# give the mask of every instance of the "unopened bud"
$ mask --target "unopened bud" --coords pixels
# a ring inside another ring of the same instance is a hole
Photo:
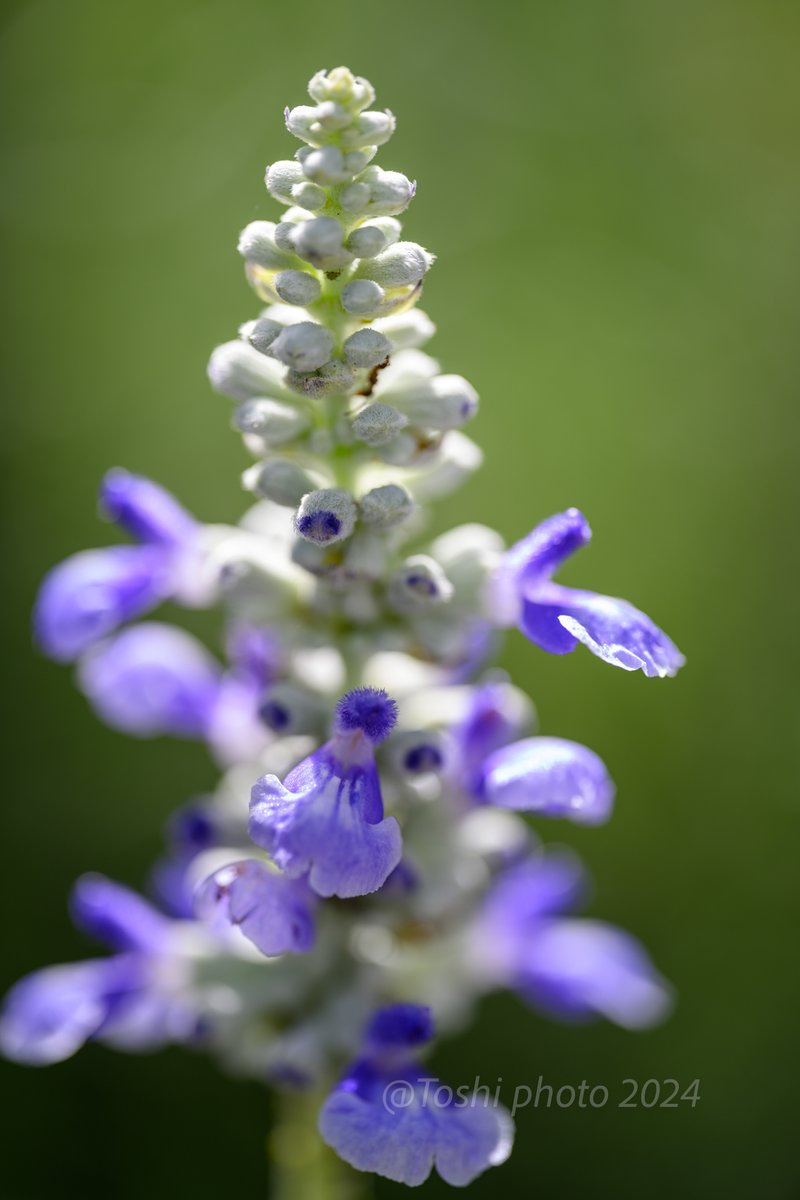
[[[427,315],[418,308],[413,308],[404,312],[381,318],[373,323],[373,327],[387,336],[396,351],[422,346],[436,333],[436,327]]]
[[[267,398],[247,400],[236,411],[234,418],[235,427],[244,435],[258,439],[267,447],[283,445],[295,439],[305,432],[311,422],[308,415],[289,405]]]
[[[347,392],[351,389],[354,378],[354,369],[339,359],[332,359],[313,373],[304,373],[292,370],[287,371],[284,384],[293,391],[313,399],[320,399],[328,396]]]
[[[251,346],[262,354],[266,354],[276,339],[282,331],[283,327],[280,323],[267,318],[261,317],[242,326],[239,332]]]
[[[357,511],[354,499],[345,489],[334,489],[311,490],[302,498],[295,519],[295,528],[301,537],[318,545],[323,546],[342,540],[350,536],[355,526]]]
[[[351,213],[360,213],[366,209],[370,200],[370,186],[366,183],[357,181],[343,187],[339,194],[339,203],[344,210]]]
[[[342,131],[341,144],[347,148],[355,148],[365,146],[380,146],[389,140],[395,130],[396,122],[392,113],[387,110],[386,112],[374,111],[362,112],[356,121]]]
[[[376,330],[369,328],[357,331],[345,341],[343,348],[344,358],[355,367],[365,369],[370,369],[383,363],[388,359],[392,349],[392,344],[385,336]]]
[[[407,417],[389,405],[382,403],[375,403],[368,406],[353,419],[352,426],[353,433],[357,439],[372,447],[382,446],[390,443],[408,423]]]
[[[305,177],[315,183],[324,186],[329,186],[346,182],[352,178],[355,172],[348,168],[341,150],[331,145],[327,145],[323,147],[298,151],[298,157]]]
[[[455,375],[441,375],[418,383],[407,388],[382,394],[408,416],[412,424],[425,428],[445,430],[461,427],[474,417],[478,408],[478,396],[474,389],[463,377]]]
[[[291,202],[308,211],[314,212],[323,209],[327,203],[327,195],[324,189],[317,184],[303,178],[302,182],[298,182],[291,188]]]
[[[390,247],[378,256],[368,260],[360,265],[356,273],[358,278],[370,278],[385,288],[395,288],[417,283],[421,280],[434,261],[434,256],[416,243],[400,241]]]
[[[354,576],[372,580],[380,579],[386,571],[387,549],[385,540],[375,529],[358,529],[348,544],[343,563],[346,571]]]
[[[409,518],[414,510],[414,502],[405,488],[395,484],[388,484],[374,488],[361,497],[359,502],[360,518],[363,523],[377,529],[386,529],[399,525]]]
[[[367,317],[377,312],[384,297],[383,288],[373,281],[364,279],[359,279],[346,284],[341,293],[341,305],[348,313]]]
[[[277,504],[288,507],[296,507],[306,493],[312,492],[316,485],[314,480],[300,467],[295,463],[285,459],[271,459],[247,469],[243,474],[242,481],[246,489]]]
[[[281,160],[267,167],[265,179],[267,188],[271,195],[282,203],[289,205],[296,202],[292,190],[306,180],[301,166],[298,162],[291,160]]]
[[[426,555],[415,555],[406,560],[402,566],[391,578],[388,591],[390,601],[397,611],[404,613],[419,612],[447,602],[451,598],[453,589],[440,565]]]
[[[315,370],[324,365],[330,359],[333,349],[333,336],[326,328],[313,322],[305,321],[284,328],[272,344],[270,350],[272,355],[296,372],[307,372]]]
[[[281,682],[268,689],[259,708],[259,714],[264,723],[275,732],[283,736],[292,736],[302,734],[316,734],[322,730],[326,714],[326,707],[321,697],[309,690],[288,682]]]
[[[388,246],[399,240],[401,229],[400,223],[392,217],[384,217],[370,222],[366,222],[351,232],[347,242],[348,247],[357,258],[370,258],[381,253]]]
[[[237,249],[246,261],[271,270],[282,270],[291,266],[296,260],[292,255],[288,255],[277,247],[274,236],[275,226],[272,222],[256,221],[246,226],[240,235]]]
[[[321,292],[320,281],[310,274],[301,270],[285,270],[276,276],[274,283],[275,289],[282,300],[287,304],[306,307],[319,299]]]
[[[242,340],[235,340],[221,345],[214,350],[208,363],[208,376],[213,387],[223,394],[240,401],[267,396],[282,395],[284,391],[281,368],[273,361]]]
[[[317,102],[332,101],[357,112],[374,102],[375,96],[374,89],[367,79],[355,76],[345,67],[339,67],[328,72],[324,70],[317,72],[308,83],[308,94]]]
[[[406,730],[392,735],[387,744],[385,752],[395,769],[400,772],[415,775],[435,773],[441,770],[445,761],[445,741],[440,732],[435,730]]]
[[[293,241],[296,252],[300,257],[310,262],[318,269],[328,271],[341,269],[352,261],[353,255],[343,247],[343,231],[338,221],[329,217],[320,217],[299,224],[293,227]]]
[[[357,182],[366,185],[369,190],[368,202],[359,211],[366,211],[372,216],[390,216],[399,214],[407,208],[414,194],[414,186],[408,178],[400,172],[386,171],[379,167],[373,165],[364,170]]]

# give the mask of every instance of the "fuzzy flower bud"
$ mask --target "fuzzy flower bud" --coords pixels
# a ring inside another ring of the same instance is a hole
[[[306,493],[314,488],[315,484],[311,477],[297,464],[285,459],[272,459],[247,469],[243,475],[243,483],[246,489],[277,504],[288,507],[295,507]]]
[[[412,423],[423,428],[438,429],[454,429],[464,425],[474,417],[478,408],[478,396],[474,389],[463,377],[455,375],[441,375],[392,393],[384,393],[385,398],[407,415]]]
[[[384,217],[362,224],[352,231],[347,241],[347,246],[357,258],[371,258],[381,253],[388,246],[398,241],[401,233],[401,224],[392,217]]]
[[[388,338],[376,330],[369,328],[357,331],[346,340],[343,347],[344,357],[351,365],[358,368],[370,369],[387,361],[392,350],[392,345]]]
[[[389,140],[394,132],[396,124],[393,114],[388,111],[376,111],[362,112],[356,121],[343,130],[341,136],[341,144],[348,149],[382,145]]]
[[[370,259],[359,267],[355,277],[372,279],[385,288],[395,288],[417,283],[421,280],[434,261],[434,257],[416,243],[400,241],[391,246],[377,257]]]
[[[292,269],[283,271],[276,277],[274,286],[277,293],[284,302],[291,305],[306,307],[318,300],[321,293],[321,286],[318,279],[306,272]]]
[[[354,529],[357,515],[356,503],[350,493],[343,489],[323,489],[309,492],[302,499],[295,517],[295,528],[301,537],[320,546],[324,546],[348,538]]]
[[[284,328],[271,346],[270,354],[295,371],[308,372],[320,368],[330,359],[333,349],[333,337],[327,329],[313,322],[305,321]]]
[[[389,444],[408,423],[408,418],[390,405],[382,403],[375,403],[368,406],[353,420],[352,427],[355,437],[369,446],[376,447]]]
[[[246,226],[240,235],[237,249],[247,263],[252,263],[269,270],[281,270],[292,267],[296,261],[293,256],[277,248],[274,235],[276,227],[273,223],[265,221],[255,221]]]
[[[370,166],[363,171],[357,180],[343,188],[340,194],[340,203],[346,211],[356,213],[364,212],[371,216],[392,216],[403,212],[408,206],[414,194],[414,185],[404,174],[394,171],[385,171],[377,166]]]
[[[332,359],[314,373],[305,373],[289,370],[284,381],[289,388],[303,395],[316,399],[348,391],[352,386],[354,378],[354,369],[340,360]]]
[[[394,484],[387,484],[370,490],[359,500],[360,518],[363,523],[377,529],[387,529],[403,523],[414,512],[414,503],[409,493],[401,486]]]
[[[427,314],[415,307],[406,311],[381,318],[375,321],[372,327],[387,336],[392,344],[394,350],[417,348],[434,336],[436,327]]]
[[[267,398],[247,400],[236,411],[234,418],[235,427],[244,435],[260,440],[264,446],[278,446],[290,442],[306,431],[310,422],[308,415],[289,405]]]
[[[282,331],[283,326],[277,322],[263,317],[247,323],[240,328],[240,335],[255,349],[264,354],[268,353],[272,344]]]
[[[364,279],[351,281],[342,289],[341,296],[342,307],[349,313],[360,316],[369,317],[377,312],[384,298],[384,290],[376,282]]]
[[[314,183],[324,186],[329,186],[346,182],[351,179],[356,172],[348,168],[341,150],[331,145],[297,152],[304,176]]]
[[[306,179],[301,166],[298,162],[291,160],[281,160],[267,167],[265,182],[268,190],[275,199],[284,204],[289,205],[298,202],[293,195],[293,189],[304,183]]]
[[[288,682],[279,683],[268,689],[259,708],[259,715],[264,723],[275,732],[283,736],[292,736],[300,734],[319,734],[324,727],[326,709],[321,697],[307,689]]]
[[[317,268],[326,271],[341,269],[352,261],[353,255],[343,247],[343,231],[338,221],[329,217],[319,217],[293,226],[293,243],[297,254]]]
[[[293,203],[308,211],[314,212],[323,209],[327,203],[327,194],[324,189],[317,184],[304,179],[296,184],[291,188],[291,199]]]
[[[339,67],[328,72],[324,70],[317,72],[308,83],[308,92],[311,98],[321,103],[331,101],[349,109],[353,112],[359,112],[374,102],[375,94],[374,89],[368,80],[355,76],[345,67]]]
[[[446,602],[451,598],[453,589],[440,565],[430,557],[423,555],[416,555],[407,559],[402,566],[390,579],[388,592],[390,601],[397,611],[403,613],[421,612]]]
[[[208,377],[213,387],[223,394],[240,401],[267,396],[283,395],[284,391],[280,368],[275,363],[248,344],[239,339],[217,347],[212,354],[208,366]]]

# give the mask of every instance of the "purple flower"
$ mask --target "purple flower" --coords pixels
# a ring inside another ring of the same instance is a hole
[[[564,739],[538,736],[522,740],[495,751],[483,762],[480,792],[483,802],[494,806],[525,811],[549,817],[559,817],[583,824],[601,824],[610,817],[615,792],[615,788],[601,759],[593,752],[580,744]]]
[[[178,628],[154,622],[134,626],[95,648],[79,665],[79,683],[98,716],[111,726],[135,737],[151,737],[166,734],[188,738],[203,738],[208,730],[220,692],[221,667],[196,639]]]
[[[253,786],[250,810],[250,837],[271,855],[278,867],[292,877],[308,873],[310,886],[322,897],[352,897],[371,893],[380,888],[400,861],[402,847],[399,826],[394,818],[385,818],[379,780],[372,747],[388,735],[396,720],[396,704],[384,692],[364,687],[347,693],[338,704],[334,737],[290,772],[283,784],[273,775],[265,775]]]
[[[78,880],[71,903],[77,924],[122,951],[110,958],[49,967],[24,978],[7,995],[0,1020],[0,1047],[7,1057],[32,1065],[44,1065],[67,1059],[88,1040],[99,1038],[125,1050],[147,1050],[171,1040],[187,1040],[193,1036],[197,1022],[172,950],[172,923],[149,907],[139,896],[101,876],[91,875]]]
[[[308,952],[314,944],[313,910],[315,897],[303,880],[292,879],[278,874],[263,863],[256,860],[243,860],[228,865],[216,871],[199,886],[195,898],[195,912],[198,918],[221,930],[235,926],[266,956]]]
[[[513,1139],[513,1124],[504,1109],[470,1102],[472,1098],[445,1087],[415,1061],[415,1051],[432,1037],[433,1025],[429,1009],[414,1005],[394,1005],[377,1013],[366,1032],[362,1057],[352,1064],[322,1106],[318,1123],[322,1139],[352,1166],[415,1187],[426,1181],[434,1166],[443,1180],[455,1186],[466,1186],[489,1167],[503,1162],[509,1155]]]
[[[643,1028],[659,1022],[671,1007],[669,987],[656,970],[643,947],[631,935],[605,922],[565,916],[580,901],[587,885],[578,860],[563,853],[551,853],[514,865],[501,875],[486,898],[475,928],[473,947],[476,963],[489,981],[514,988],[536,1008],[558,1019],[575,1022],[602,1016],[626,1028]]]
[[[465,715],[451,733],[456,749],[453,759],[453,771],[460,785],[470,794],[481,790],[485,759],[527,730],[532,722],[532,707],[519,704],[519,694],[506,683],[497,682],[484,684],[473,689]]]
[[[116,469],[108,473],[101,488],[101,505],[110,517],[144,544],[137,546],[116,546],[82,552],[70,557],[48,573],[38,594],[33,620],[35,636],[44,653],[59,661],[73,661],[93,644],[128,621],[148,612],[175,593],[181,551],[200,527],[170,494],[145,478]]]
[[[564,587],[551,581],[553,573],[567,557],[589,541],[592,533],[584,516],[576,509],[569,509],[543,522],[529,535],[508,551],[491,584],[490,597],[493,609],[502,623],[516,623],[528,639],[551,654],[570,653],[580,641],[603,660],[629,671],[640,670],[648,677],[674,676],[686,660],[670,639],[644,614],[626,601],[591,592]]]

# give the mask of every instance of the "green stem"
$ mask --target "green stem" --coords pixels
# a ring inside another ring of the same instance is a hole
[[[317,1130],[317,1115],[324,1096],[317,1092],[306,1093],[276,1094],[274,1102],[276,1118],[267,1140],[267,1154],[270,1167],[270,1200],[366,1200],[371,1191],[369,1175],[355,1171],[342,1161],[322,1141]]]

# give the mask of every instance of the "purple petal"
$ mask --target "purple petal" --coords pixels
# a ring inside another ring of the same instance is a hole
[[[220,673],[219,665],[198,641],[180,629],[159,623],[146,623],[131,628],[91,652],[79,667],[79,683],[97,714],[110,726],[137,737],[150,737],[165,734],[190,738],[203,738],[218,696]]]
[[[145,477],[132,474],[123,469],[117,468],[107,472],[101,487],[100,498],[101,507],[107,516],[137,540],[170,546],[180,546],[197,532],[199,525],[170,493]]]
[[[152,952],[162,949],[169,934],[169,921],[136,893],[98,874],[86,874],[76,882],[71,898],[71,911],[74,922],[81,930],[119,950],[142,950]]]
[[[453,1186],[466,1186],[486,1169],[505,1160],[511,1148],[512,1125],[503,1109],[480,1104],[436,1102],[439,1081],[413,1067],[389,1076],[373,1070],[369,1063],[357,1063],[324,1103],[318,1120],[321,1138],[352,1166],[413,1187],[425,1182],[434,1166],[442,1178]]]
[[[480,785],[484,760],[493,752],[506,745],[530,727],[530,710],[522,711],[513,690],[505,683],[489,683],[476,688],[472,692],[468,709],[463,719],[451,732],[457,748],[454,765],[460,781],[467,791],[474,792]]]
[[[629,671],[640,670],[648,677],[673,677],[685,662],[685,658],[668,636],[652,622],[648,616],[626,601],[588,592],[561,589],[565,594],[559,621],[566,633],[585,645],[596,655],[605,661]]]
[[[562,817],[577,823],[598,824],[607,820],[611,812],[615,788],[601,759],[586,747],[564,739],[535,736],[507,746],[491,755],[484,765],[482,797],[486,804],[531,812],[551,817]]]
[[[395,818],[384,818],[378,775],[371,757],[347,766],[331,755],[336,739],[291,771],[284,787],[275,776],[265,776],[253,787],[250,811],[250,837],[270,854],[279,867],[293,877],[308,872],[310,885],[319,896],[346,898],[368,894],[380,888],[400,861],[402,849],[400,830]],[[366,738],[356,734],[367,747]]]
[[[195,899],[195,911],[198,918],[220,928],[238,926],[246,937],[267,956],[308,952],[314,944],[313,897],[303,882],[278,875],[263,863],[253,860],[244,860],[229,865],[217,871],[199,886]]]
[[[127,964],[122,960],[109,959],[49,967],[28,976],[15,985],[6,998],[0,1025],[0,1048],[9,1059],[31,1065],[46,1065],[68,1059],[88,1040],[100,1031],[110,1011],[114,994],[127,985]]]
[[[43,582],[38,595],[33,618],[35,636],[44,653],[59,661],[73,661],[94,643],[131,619],[146,613],[170,595],[172,581],[169,556],[160,548],[119,546],[81,552],[69,558],[50,571]]]
[[[368,1049],[371,1057],[386,1051],[393,1053],[399,1050],[407,1051],[430,1041],[434,1035],[434,1024],[430,1008],[412,1003],[400,1003],[384,1007],[375,1013],[368,1026],[365,1035],[365,1045]]]
[[[663,1019],[671,1005],[669,987],[653,966],[645,950],[635,938],[612,925],[592,920],[569,919],[544,921],[529,941],[520,968],[518,988],[538,1007],[555,1016],[568,1020],[583,1020],[599,1015],[624,1027],[633,1029],[649,1027]]]

